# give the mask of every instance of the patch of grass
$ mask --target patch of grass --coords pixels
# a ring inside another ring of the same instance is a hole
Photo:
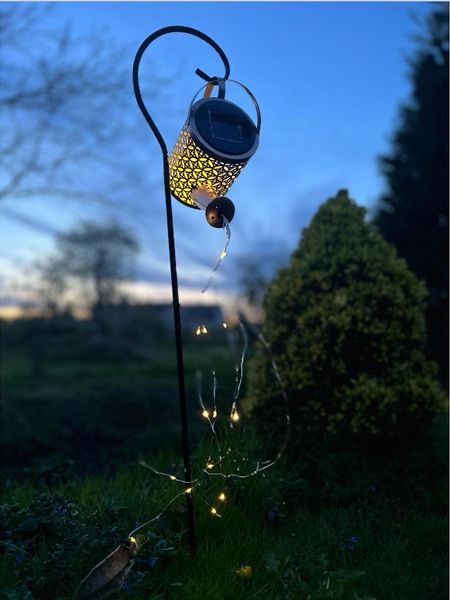
[[[183,496],[173,503],[159,520],[141,531],[146,538],[124,588],[116,594],[118,599],[154,600],[169,598],[188,600],[313,599],[444,600],[447,596],[447,518],[443,511],[435,511],[422,503],[399,504],[383,492],[376,492],[370,501],[360,495],[343,504],[327,502],[318,510],[314,503],[311,509],[292,491],[306,484],[296,480],[297,467],[286,460],[255,478],[230,482],[217,478],[203,478],[201,487],[194,489],[198,551],[192,559],[186,547],[184,500]],[[183,488],[181,484],[157,476],[140,466],[135,465],[117,472],[114,477],[88,477],[66,484],[38,490],[30,485],[20,486],[12,485],[6,490],[1,529],[3,551],[0,566],[5,599],[70,599],[78,584],[94,565],[117,547],[138,524],[153,517]],[[151,462],[156,468],[180,475],[183,468],[178,458],[162,453]],[[193,462],[201,465],[211,449],[206,442],[199,446]],[[216,500],[220,491],[226,491],[227,501],[221,504]],[[222,518],[210,514],[210,505],[215,505]]]
[[[16,476],[18,472],[33,479],[43,479],[49,483],[59,478],[82,472],[112,471],[117,466],[136,457],[141,453],[151,454],[161,448],[168,450],[178,444],[179,426],[178,391],[174,347],[161,345],[160,351],[149,360],[66,360],[45,359],[42,374],[35,374],[23,351],[4,352],[2,358],[2,398],[1,440],[4,475]],[[187,343],[185,349],[185,369],[189,411],[192,415],[199,409],[195,391],[195,372],[200,366],[206,374],[215,368],[220,386],[225,380],[234,384],[234,361],[226,348],[209,344],[205,352],[199,354],[197,346]],[[200,431],[193,418],[192,438],[197,439]],[[221,387],[222,394],[230,390]]]
[[[252,479],[228,481],[203,476],[199,467],[216,453],[211,441],[201,441],[192,459],[202,486],[193,489],[198,546],[195,558],[190,557],[186,541],[186,518],[183,495],[158,520],[142,530],[145,539],[123,588],[114,597],[141,600],[295,600],[368,600],[444,600],[447,596],[447,523],[448,417],[442,414],[434,423],[432,435],[410,440],[394,449],[359,454],[351,444],[307,446],[303,454],[292,446],[277,465]],[[183,470],[179,455],[171,453],[179,442],[176,368],[173,348],[162,344],[150,360],[98,360],[46,357],[38,372],[20,350],[3,355],[2,430],[4,493],[0,516],[0,578],[2,582],[1,600],[70,600],[83,577],[122,542],[134,528],[158,514],[184,485],[159,477],[136,463],[139,458],[182,478]],[[198,439],[206,423],[200,416],[195,393],[195,371],[203,369],[205,401],[211,400],[211,369],[218,375],[217,403],[221,414],[234,389],[234,363],[230,352],[203,339],[184,346],[192,440]],[[256,458],[263,454],[256,437],[243,418],[233,431],[226,426],[227,443],[235,448],[243,435],[243,456]],[[247,470],[249,463],[232,463],[232,455],[224,461],[224,468]],[[222,490],[227,495],[224,504],[217,499]],[[216,506],[220,517],[210,514],[211,506]],[[277,444],[271,435],[264,445]],[[217,425],[220,439],[226,434]]]

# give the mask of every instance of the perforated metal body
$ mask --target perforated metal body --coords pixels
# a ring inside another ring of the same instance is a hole
[[[169,157],[169,173],[171,194],[178,200],[187,205],[195,207],[191,190],[204,190],[213,197],[224,196],[257,148],[258,144],[258,132],[250,117],[240,108],[227,100],[216,98],[203,98],[192,106],[185,124]]]

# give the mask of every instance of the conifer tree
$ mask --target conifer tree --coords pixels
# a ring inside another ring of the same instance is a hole
[[[289,265],[279,271],[269,286],[264,300],[265,320],[263,329],[287,389],[293,427],[304,432],[325,433],[348,432],[354,434],[389,435],[424,422],[436,409],[442,399],[442,392],[434,377],[436,367],[425,359],[424,350],[426,336],[424,314],[425,289],[391,245],[383,239],[374,226],[365,221],[365,210],[349,199],[346,191],[342,190],[320,207],[309,227],[304,230],[299,246],[292,255]],[[270,428],[283,423],[283,407],[267,354],[262,347],[257,347],[250,364],[248,398],[256,417]]]
[[[448,3],[442,3],[429,14],[426,37],[420,40],[415,58],[411,62],[412,95],[408,102],[400,111],[398,127],[393,135],[391,154],[381,157],[381,168],[388,187],[378,205],[374,221],[385,238],[394,245],[416,275],[426,283],[429,293],[427,304],[427,322],[430,356],[439,363],[442,375],[448,378],[448,279],[449,263],[448,259],[449,195],[449,60]]]

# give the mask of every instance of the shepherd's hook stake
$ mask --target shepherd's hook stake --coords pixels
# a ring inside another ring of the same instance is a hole
[[[224,79],[229,79],[230,66],[226,55],[217,43],[201,32],[193,28],[182,26],[171,26],[160,29],[149,36],[143,41],[136,54],[133,65],[133,84],[135,96],[139,107],[158,142],[162,152],[168,239],[173,305],[174,324],[176,348],[178,380],[180,415],[182,435],[182,445],[184,461],[185,481],[192,481],[189,450],[189,444],[184,374],[183,351],[181,333],[181,323],[176,262],[174,231],[169,176],[168,155],[166,143],[144,104],[140,90],[138,72],[141,59],[146,49],[154,40],[168,33],[184,33],[192,35],[204,41],[214,48],[222,60],[225,70]],[[191,554],[194,555],[196,550],[196,539],[192,495],[187,492],[186,497],[188,537]],[[195,73],[205,80],[217,83],[217,78],[208,76],[198,68]]]

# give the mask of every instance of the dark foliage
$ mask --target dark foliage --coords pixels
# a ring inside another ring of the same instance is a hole
[[[427,317],[431,357],[439,363],[442,374],[448,378],[448,289],[449,157],[448,142],[449,120],[449,104],[448,3],[442,3],[429,16],[427,38],[420,40],[416,57],[411,63],[412,96],[408,103],[401,109],[398,127],[393,137],[391,154],[381,158],[381,168],[387,183],[387,190],[380,201],[374,221],[385,238],[396,246],[400,256],[404,257],[415,274],[426,283],[430,293],[428,302]]]
[[[126,519],[127,513],[117,497],[107,498],[99,508],[92,505],[82,507],[76,499],[40,491],[26,507],[15,504],[5,504],[0,507],[0,554],[3,560],[9,560],[13,564],[11,576],[18,576],[22,585],[14,591],[7,592],[9,586],[7,581],[4,599],[38,600],[74,598],[72,591],[76,588],[82,573],[90,569],[93,561],[100,560],[117,545],[118,540],[124,542],[130,529],[130,522]],[[136,584],[152,571],[159,561],[164,561],[175,545],[179,545],[179,536],[162,522],[159,534],[149,533],[145,540],[145,547],[136,561],[129,580]],[[41,550],[46,547],[43,561],[36,560],[36,556]],[[107,597],[98,593],[94,598]]]
[[[424,348],[426,339],[423,306],[426,293],[424,288],[390,244],[383,240],[374,227],[364,221],[365,210],[349,199],[345,189],[321,206],[308,228],[304,230],[299,247],[293,254],[289,266],[280,270],[268,289],[264,303],[266,317],[263,329],[287,387],[294,431],[322,441],[326,436],[339,434],[372,441],[405,436],[422,428],[444,397],[434,377],[436,367],[425,359]],[[283,406],[279,399],[267,353],[259,346],[250,365],[248,393],[257,418],[272,431],[278,422],[283,423]]]

